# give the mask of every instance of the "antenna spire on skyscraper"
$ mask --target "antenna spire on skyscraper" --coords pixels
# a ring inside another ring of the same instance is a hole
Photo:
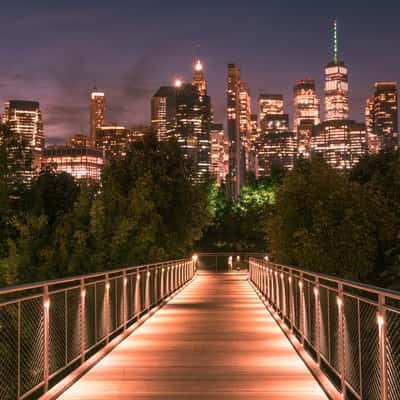
[[[337,29],[337,20],[335,19],[333,19],[333,49],[334,53],[333,54],[333,58],[334,64],[337,64],[338,62],[338,48]]]

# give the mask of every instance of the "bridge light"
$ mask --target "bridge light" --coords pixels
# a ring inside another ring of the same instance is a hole
[[[314,291],[314,295],[317,297],[319,293],[318,289],[315,287],[313,291]]]
[[[137,280],[140,280],[140,273],[137,273]]]
[[[125,277],[123,281],[124,285],[127,285],[127,278]]]
[[[384,324],[384,319],[382,315],[378,314],[377,318],[377,322],[380,329]]]
[[[282,272],[280,275],[281,280],[282,279],[284,278],[284,274]]]
[[[149,270],[147,273],[148,278],[149,276],[150,278],[150,274],[151,274]]]
[[[275,276],[279,275],[278,274],[276,270],[275,272]]]
[[[48,299],[44,302],[44,306],[46,310],[48,310],[50,306],[50,300]]]
[[[110,283],[107,283],[106,286],[106,290],[109,290],[110,288]]]
[[[290,284],[292,281],[292,277],[290,275],[288,279],[289,281]]]
[[[338,296],[337,299],[337,304],[339,308],[341,307],[343,303],[341,298]]]
[[[299,281],[299,284],[300,290],[303,286],[303,282],[301,281]]]
[[[81,292],[81,297],[84,298],[86,297],[86,289],[83,289]]]
[[[198,259],[198,255],[196,254],[195,253],[192,257],[193,262],[197,262]]]
[[[268,263],[269,259],[268,255],[267,254],[264,258],[266,262],[267,261]]]

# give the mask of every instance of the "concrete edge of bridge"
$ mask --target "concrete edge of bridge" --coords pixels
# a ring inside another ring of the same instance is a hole
[[[322,372],[318,364],[308,354],[302,345],[290,331],[290,330],[283,322],[275,311],[270,306],[261,293],[249,278],[247,280],[249,284],[253,289],[265,307],[268,312],[285,335],[292,346],[302,361],[318,383],[330,400],[344,400],[343,396],[330,381],[326,375]]]
[[[55,385],[48,391],[41,396],[38,400],[53,400],[58,398],[96,365],[100,361],[119,345],[123,341],[172,300],[176,296],[194,282],[198,275],[196,272],[192,279],[191,279],[169,296],[162,301],[162,303],[152,309],[140,319],[130,326],[122,333],[109,342],[105,347],[100,350],[67,376]]]

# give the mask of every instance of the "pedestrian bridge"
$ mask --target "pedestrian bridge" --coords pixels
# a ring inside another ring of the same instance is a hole
[[[203,254],[193,258],[4,289],[0,290],[0,399],[50,398],[73,399],[326,399],[400,399],[400,369],[400,294],[274,264],[262,255],[217,255]]]

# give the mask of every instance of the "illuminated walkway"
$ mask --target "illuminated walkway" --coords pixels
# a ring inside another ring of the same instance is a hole
[[[95,399],[157,399],[161,400],[184,399],[323,399],[327,398],[248,283],[245,275],[211,274],[200,276],[169,303],[146,322],[60,397],[64,400]]]

